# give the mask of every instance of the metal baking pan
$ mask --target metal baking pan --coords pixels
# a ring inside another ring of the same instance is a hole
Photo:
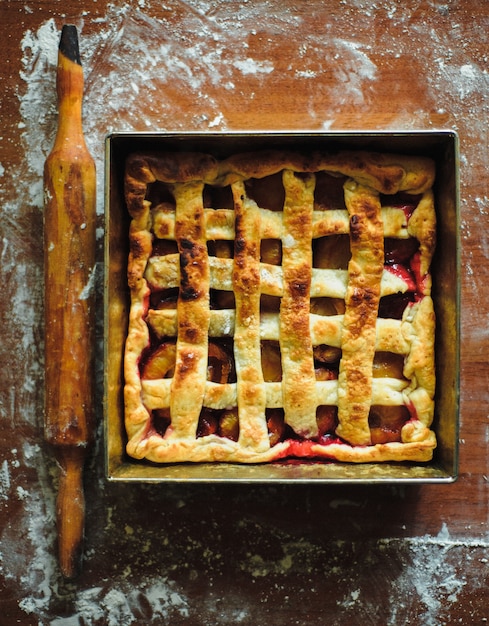
[[[458,469],[459,405],[460,291],[459,184],[459,151],[457,134],[450,130],[429,131],[358,131],[336,132],[136,133],[114,133],[106,138],[106,164],[105,179],[106,207],[104,309],[105,338],[104,353],[104,426],[107,478],[112,481],[169,482],[219,482],[430,483],[448,483],[456,481]],[[362,150],[429,156],[435,160],[437,169],[435,192],[437,216],[437,247],[432,267],[434,304],[437,319],[435,352],[437,381],[434,427],[438,443],[433,460],[428,463],[347,464],[336,462],[283,462],[257,465],[237,464],[177,464],[159,465],[130,458],[125,452],[126,442],[123,409],[123,356],[129,309],[129,300],[126,277],[129,218],[123,196],[124,163],[127,155],[135,151],[203,151],[220,158],[239,152],[271,148],[330,151],[339,149]]]

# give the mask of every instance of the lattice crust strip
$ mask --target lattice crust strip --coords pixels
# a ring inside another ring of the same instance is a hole
[[[236,155],[220,161],[209,155],[194,153],[131,154],[126,163],[125,196],[131,218],[128,272],[131,306],[124,361],[124,397],[128,455],[155,462],[222,461],[253,463],[295,457],[358,462],[431,460],[436,443],[432,425],[435,393],[434,354],[435,317],[431,295],[430,266],[435,246],[434,163],[427,158],[357,152],[309,155],[271,151]]]

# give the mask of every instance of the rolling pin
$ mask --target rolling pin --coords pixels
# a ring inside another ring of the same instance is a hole
[[[95,165],[86,145],[82,128],[82,103],[84,83],[76,26],[64,25],[59,44],[56,83],[58,103],[58,128],[53,148],[46,160],[44,170],[44,261],[45,283],[45,400],[44,433],[46,441],[52,445],[59,468],[59,484],[56,506],[59,566],[64,577],[73,578],[79,573],[83,546],[85,507],[83,480],[84,464],[94,437],[93,376],[93,340],[96,197],[96,182]]]

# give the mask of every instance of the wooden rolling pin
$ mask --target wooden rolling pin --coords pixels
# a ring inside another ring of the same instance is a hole
[[[45,302],[45,438],[53,447],[60,469],[57,502],[58,553],[61,572],[66,578],[74,578],[79,572],[83,543],[85,508],[83,484],[83,469],[88,451],[94,436],[93,393],[93,336],[96,198],[95,164],[87,149],[82,130],[82,102],[84,82],[79,53],[78,36],[75,26],[65,25],[62,30],[59,47],[56,82],[58,101],[58,129],[53,148],[45,163],[44,176],[45,201],[44,212]]]

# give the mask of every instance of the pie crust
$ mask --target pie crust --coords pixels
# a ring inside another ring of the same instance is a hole
[[[124,393],[127,452],[132,457],[159,463],[188,462],[261,463],[291,458],[353,462],[430,461],[437,441],[432,428],[435,385],[434,350],[435,317],[432,299],[430,266],[435,246],[434,162],[427,158],[363,152],[315,153],[260,151],[218,159],[206,153],[134,153],[126,161],[125,196],[130,217],[128,276],[131,304],[124,360]]]

